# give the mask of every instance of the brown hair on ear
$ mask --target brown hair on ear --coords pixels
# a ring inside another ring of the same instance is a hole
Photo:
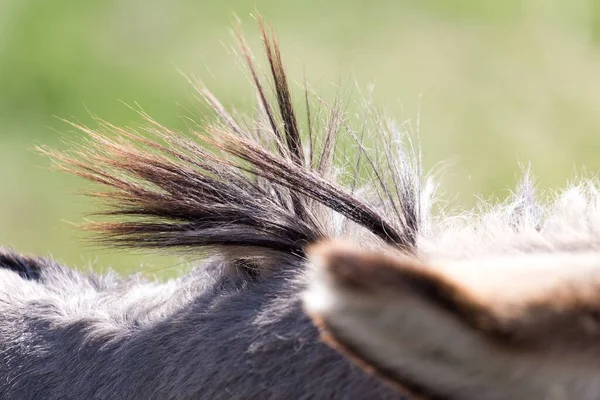
[[[479,328],[483,325],[492,326],[494,317],[471,296],[469,292],[433,269],[428,265],[414,257],[404,255],[392,249],[388,251],[375,251],[363,250],[349,243],[335,241],[331,241],[312,246],[308,250],[308,255],[317,268],[322,268],[334,282],[349,289],[369,291],[383,294],[387,292],[406,293],[419,298],[454,315]]]
[[[600,352],[600,332],[598,318],[600,314],[600,264],[588,254],[536,255],[473,261],[425,261],[399,253],[396,249],[364,250],[350,243],[326,242],[307,249],[314,268],[314,275],[304,296],[305,309],[320,331],[323,340],[369,373],[380,378],[410,398],[430,399],[545,398],[554,387],[563,388],[579,398],[596,379]],[[570,388],[572,381],[580,382],[581,386]]]
[[[425,262],[403,254],[392,248],[383,251],[363,250],[349,243],[331,241],[312,246],[308,250],[309,257],[335,285],[351,290],[369,291],[375,294],[394,293],[415,296],[429,305],[444,311],[494,345],[509,351],[536,353],[555,351],[561,353],[578,352],[600,354],[600,262],[585,254],[555,254],[540,256],[536,255],[490,260],[447,262]]]

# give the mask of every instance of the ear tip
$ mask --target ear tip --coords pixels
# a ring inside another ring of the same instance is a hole
[[[320,242],[307,247],[306,252],[308,258],[318,269],[330,271],[335,271],[340,259],[346,259],[350,256],[357,255],[359,254],[357,247],[351,243],[339,240],[327,240],[329,241]]]
[[[318,257],[325,258],[329,258],[344,254],[352,253],[356,253],[358,250],[356,245],[347,241],[336,239],[333,239],[324,241],[309,245],[306,249],[306,253],[310,259]]]

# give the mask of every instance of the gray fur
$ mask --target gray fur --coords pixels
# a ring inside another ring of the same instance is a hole
[[[0,399],[61,399],[179,399],[396,398],[394,394],[356,368],[320,342],[316,331],[301,311],[298,294],[303,285],[298,265],[286,265],[266,281],[250,283],[222,272],[224,261],[213,258],[184,277],[164,283],[148,282],[138,278],[122,280],[114,275],[102,277],[79,273],[50,261],[39,260],[40,277],[37,281],[24,279],[10,269],[0,269],[0,314],[4,317],[0,326]]]

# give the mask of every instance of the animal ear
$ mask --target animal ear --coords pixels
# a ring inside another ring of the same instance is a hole
[[[585,390],[586,384],[593,385],[592,375],[600,372],[600,266],[600,260],[588,254],[554,254],[456,262],[438,261],[426,262],[389,252],[362,251],[349,244],[325,243],[308,249],[315,273],[304,296],[305,309],[319,328],[325,341],[352,359],[368,371],[382,378],[407,394],[423,398],[482,399],[553,398],[553,393],[571,393],[571,379],[578,382],[577,390]],[[583,395],[567,398],[587,398]]]

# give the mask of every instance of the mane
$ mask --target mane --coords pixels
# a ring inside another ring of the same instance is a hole
[[[323,238],[337,236],[360,237],[373,243],[387,243],[405,252],[414,252],[421,219],[425,215],[420,202],[422,176],[416,148],[407,152],[403,150],[404,134],[372,115],[385,153],[376,157],[364,145],[364,130],[354,130],[339,103],[329,105],[305,88],[306,128],[300,125],[277,41],[261,20],[259,24],[270,74],[262,75],[242,35],[238,35],[241,52],[251,76],[258,103],[255,118],[228,111],[203,84],[196,84],[197,91],[215,114],[188,132],[174,132],[140,111],[148,125],[138,129],[124,129],[101,120],[97,129],[71,123],[88,137],[83,149],[63,153],[42,149],[56,161],[59,168],[101,185],[105,190],[88,194],[102,200],[104,207],[96,216],[109,217],[109,221],[89,223],[85,228],[96,233],[95,237],[99,242],[117,247],[192,250],[231,254],[239,259],[260,257],[265,254],[304,258],[304,247]],[[335,145],[343,134],[353,142],[357,156],[350,171],[338,171],[339,156]],[[311,112],[311,96],[322,103],[326,114]],[[319,133],[314,130],[317,124],[324,127]],[[351,181],[350,185],[344,186],[342,180]]]
[[[507,199],[497,203],[481,200],[473,211],[435,218],[436,222],[430,225],[430,232],[418,240],[420,253],[433,254],[439,257],[457,259],[491,257],[517,255],[525,253],[561,253],[592,251],[600,251],[600,197],[596,178],[581,178],[568,184],[562,189],[551,191],[537,190],[530,172],[526,170],[516,188]]]
[[[214,112],[187,132],[172,131],[140,111],[148,124],[139,129],[121,128],[104,121],[95,129],[76,124],[72,125],[87,135],[87,145],[80,150],[63,153],[46,150],[58,163],[59,168],[102,185],[106,190],[89,194],[102,200],[105,208],[96,214],[111,220],[87,224],[99,242],[118,247],[217,252],[239,260],[253,260],[251,266],[261,268],[278,256],[304,259],[306,245],[331,237],[345,237],[367,246],[390,245],[405,253],[416,255],[441,254],[445,257],[469,257],[479,254],[562,250],[596,247],[600,233],[600,204],[596,183],[587,180],[539,200],[528,170],[510,198],[496,205],[482,200],[474,211],[432,214],[436,182],[423,173],[419,148],[410,132],[404,132],[365,105],[364,121],[355,129],[338,100],[329,104],[304,88],[305,116],[298,116],[278,44],[271,31],[258,20],[270,73],[263,75],[242,35],[238,34],[241,53],[249,71],[257,100],[254,117],[227,110],[203,84],[196,84],[199,95]],[[336,143],[350,140],[355,152],[352,160],[344,159]],[[316,99],[325,111],[326,116],[311,109],[311,98]]]

